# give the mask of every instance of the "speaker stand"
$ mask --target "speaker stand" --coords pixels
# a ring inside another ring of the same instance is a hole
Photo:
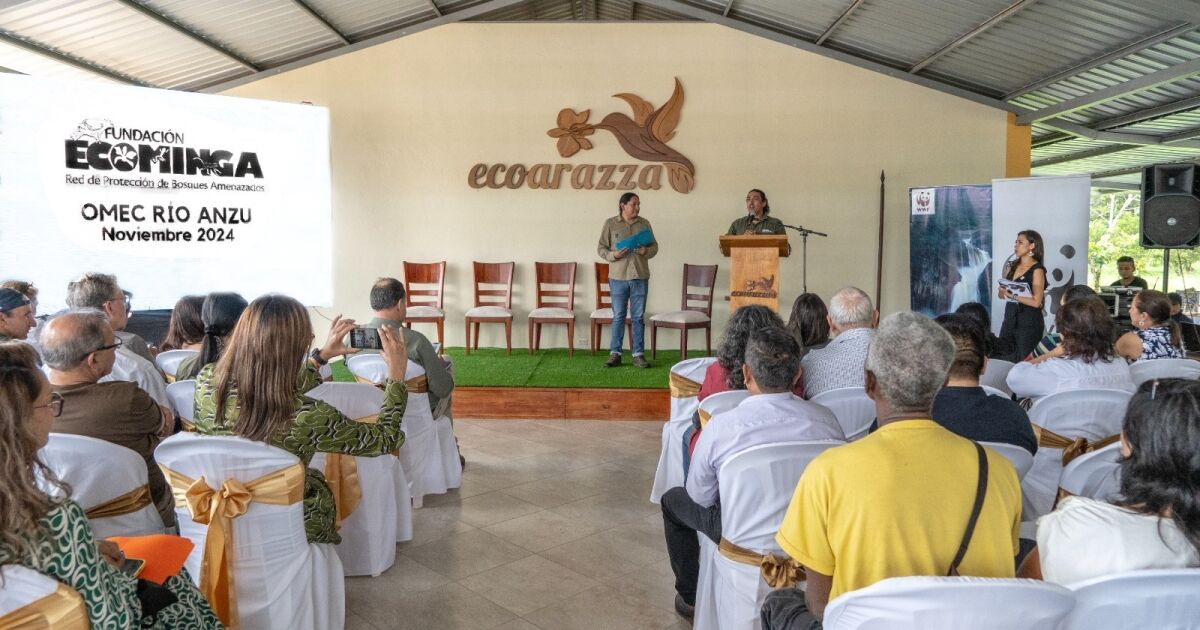
[[[1169,292],[1168,285],[1169,273],[1170,249],[1163,249],[1163,279],[1162,292],[1165,293]]]

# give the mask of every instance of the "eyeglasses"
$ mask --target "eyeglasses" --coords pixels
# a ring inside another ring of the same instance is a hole
[[[62,413],[64,401],[61,395],[56,392],[52,392],[50,396],[50,402],[44,405],[34,405],[34,409],[45,407],[49,409],[53,417],[59,417]]]
[[[89,354],[102,351],[119,348],[123,345],[123,340],[118,337],[114,338],[114,343],[108,345],[104,345],[93,350]]]
[[[118,301],[123,302],[125,309],[126,313],[131,313],[131,299],[124,297],[120,298],[114,298],[106,301],[106,305],[109,302]]]

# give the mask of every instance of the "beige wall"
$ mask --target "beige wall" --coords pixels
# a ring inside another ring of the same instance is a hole
[[[716,25],[682,24],[460,24],[431,30],[229,90],[230,95],[294,102],[306,100],[331,109],[336,312],[368,317],[367,290],[376,275],[401,276],[401,261],[448,260],[447,345],[462,345],[462,312],[471,306],[471,260],[517,261],[514,344],[525,345],[525,315],[533,304],[533,261],[579,261],[576,345],[587,345],[587,315],[594,303],[592,264],[601,223],[615,212],[620,191],[471,189],[467,172],[477,162],[635,164],[608,132],[596,131],[593,149],[563,160],[548,135],[560,108],[591,109],[593,123],[610,112],[630,112],[613,94],[632,91],[660,107],[679,77],[687,94],[673,146],[696,164],[696,188],[686,196],[669,188],[640,192],[643,216],[652,221],[662,249],[652,263],[650,314],[678,308],[682,263],[720,263],[714,342],[727,317],[728,261],[717,251],[717,238],[744,210],[744,195],[751,186],[768,191],[775,217],[831,234],[809,242],[809,289],[826,297],[847,283],[874,293],[879,172],[888,171],[883,301],[884,313],[908,307],[907,187],[986,182],[1004,175],[1006,130],[1003,112]],[[793,236],[794,256],[784,261],[781,307],[785,318],[801,288],[799,239]],[[543,345],[562,345],[566,334],[550,328]],[[503,345],[495,329],[484,334],[483,345]],[[669,332],[659,339],[664,347],[677,347],[678,336]],[[693,332],[693,349],[703,337]]]

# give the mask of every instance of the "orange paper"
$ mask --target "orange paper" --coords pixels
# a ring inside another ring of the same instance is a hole
[[[194,546],[190,539],[169,535],[150,535],[137,537],[113,537],[108,539],[117,544],[125,555],[129,558],[144,560],[146,564],[138,577],[161,585],[170,577],[179,573]]]

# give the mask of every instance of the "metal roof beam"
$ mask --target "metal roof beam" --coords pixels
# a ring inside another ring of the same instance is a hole
[[[0,42],[7,43],[67,65],[89,72],[97,74],[121,83],[147,87],[157,87],[143,81],[85,61],[33,42],[17,37],[6,31],[0,30]]]
[[[1128,150],[1135,147],[1128,145],[1123,145],[1117,144],[1084,151],[1047,158],[1033,161],[1030,168],[1037,168],[1092,158]]]
[[[1100,66],[1185,34],[1196,29],[1196,24],[1189,22],[1160,32],[1149,37],[1129,43],[1101,56],[1084,62],[1030,83],[1004,95],[1001,100],[1008,101],[1075,75],[1083,73]]]
[[[728,0],[722,12],[722,16],[727,16],[729,15],[735,0]]]
[[[598,20],[598,9],[597,4],[598,0],[583,0],[584,15],[584,19],[593,21]]]
[[[342,42],[343,46],[348,46],[352,44],[351,40],[323,16],[314,9],[304,0],[291,0],[295,5],[306,13],[313,19],[322,25],[324,28],[332,33]]]
[[[441,17],[443,14],[440,8],[437,4],[435,0],[427,0],[431,8],[438,17]]]
[[[296,69],[424,31],[440,26],[465,20],[506,8],[524,4],[531,0],[487,0],[467,8],[447,13],[439,18],[429,19],[401,26],[369,38],[303,58],[252,74],[198,88],[195,92],[214,93]]]
[[[865,0],[854,0],[833,23],[825,29],[815,42],[818,45],[823,45],[824,43],[841,24],[847,20],[853,12],[861,6]]]
[[[120,4],[150,19],[187,38],[236,62],[247,69],[257,72],[263,68],[254,63],[206,36],[189,28],[178,22],[134,0],[115,0]]]
[[[710,22],[833,59],[895,78],[1001,110],[1020,114],[1027,110],[981,94],[923,76],[911,74],[902,69],[896,68],[855,55],[818,45],[811,41],[755,23],[749,22],[675,0],[638,0],[642,4],[672,12],[680,16]]]
[[[1099,90],[1077,97],[1065,100],[1054,105],[1036,110],[1029,110],[1017,115],[1017,124],[1029,124],[1076,111],[1125,96],[1179,80],[1200,73],[1200,58],[1197,58]]]
[[[1163,144],[1174,144],[1184,140],[1188,140],[1194,138],[1200,138],[1200,127],[1193,127],[1188,129],[1184,130],[1164,136],[1162,139]]]
[[[1092,126],[1097,129],[1112,129],[1197,108],[1200,108],[1200,95],[1181,100],[1119,116],[1094,122]]]
[[[1137,146],[1161,146],[1166,144],[1165,137],[1146,134],[1139,134],[1105,131],[1101,131],[1060,119],[1049,121],[1044,120],[1042,124],[1071,135],[1098,141],[1116,143]],[[1196,149],[1200,150],[1200,141],[1191,141],[1180,138],[1173,142],[1169,147]]]
[[[909,69],[909,73],[915,73],[926,67],[941,57],[990,29],[1009,17],[1026,7],[1034,4],[1038,0],[1016,0],[1011,5],[956,39],[943,46],[933,53],[915,64]]]
[[[1098,181],[1093,178],[1091,184],[1091,188],[1101,189],[1116,190],[1140,191],[1142,186],[1138,183],[1126,182],[1106,182]]]

